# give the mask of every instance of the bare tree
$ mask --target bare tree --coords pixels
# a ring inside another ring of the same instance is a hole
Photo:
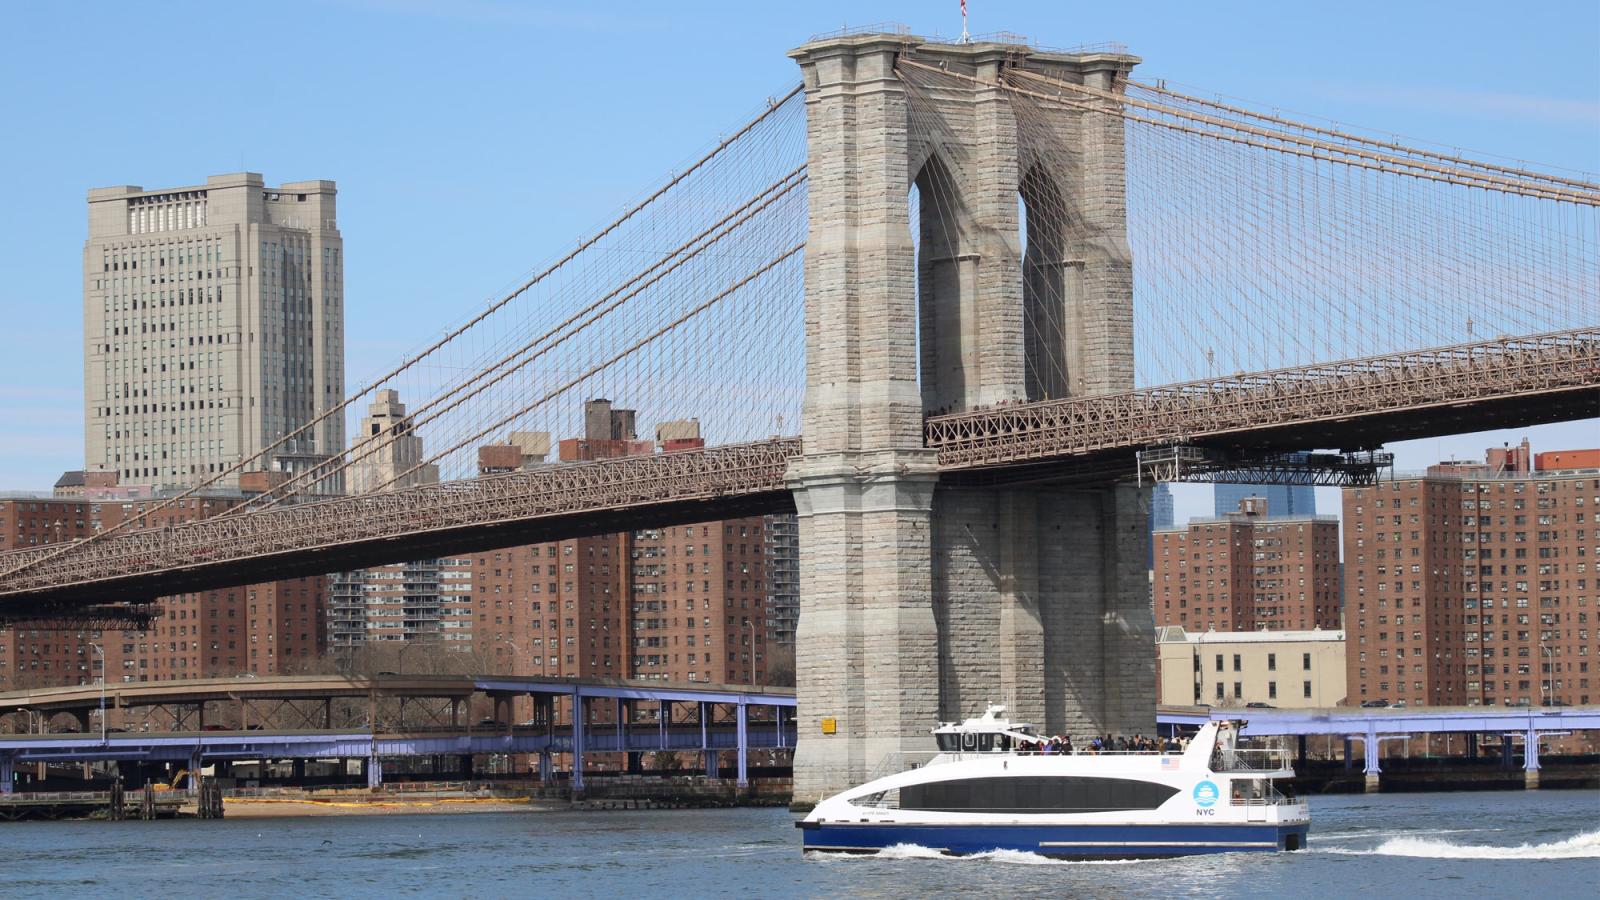
[[[785,687],[795,687],[795,652],[793,647],[774,643],[769,643],[767,649],[766,685]]]

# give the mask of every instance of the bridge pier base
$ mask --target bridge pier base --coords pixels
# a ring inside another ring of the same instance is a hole
[[[370,755],[363,762],[367,786],[370,790],[375,790],[381,787],[383,778],[382,761],[377,755]]]
[[[3,753],[0,757],[0,794],[9,794],[14,791],[15,775],[15,760],[13,754]]]
[[[807,385],[802,420],[805,448],[785,477],[797,503],[802,557],[796,669],[798,702],[794,800],[798,807],[927,757],[936,721],[980,714],[987,703],[1008,703],[1015,717],[1054,732],[1149,734],[1155,729],[1153,630],[1147,571],[1147,528],[1140,488],[1098,485],[1069,491],[940,482],[939,455],[926,447],[924,416],[1043,398],[1128,390],[1133,384],[1132,277],[1122,201],[1125,174],[1118,123],[1079,121],[1050,134],[1023,128],[998,81],[1004,54],[985,44],[926,45],[923,50],[972,69],[976,78],[924,93],[896,70],[905,40],[880,34],[818,40],[794,51],[806,88],[810,204],[805,263]],[[1082,83],[1113,91],[1136,59],[1113,55],[1079,63],[1053,57],[1030,62]],[[1019,197],[1028,207],[1024,265]],[[908,197],[917,191],[919,219],[912,222]]]
[[[1154,674],[1149,652],[1154,630],[1143,544],[1147,530],[1144,497],[1139,488],[1129,485],[1068,490],[996,490],[989,488],[938,488],[934,505],[933,590],[939,639],[939,719],[958,720],[981,713],[988,703],[1006,703],[1012,720],[1031,723],[1050,734],[1065,733],[1076,738],[1105,733],[1150,734],[1155,730]]]
[[[552,754],[549,750],[543,750],[538,755],[538,760],[537,764],[540,783],[548,785],[554,781],[554,766]]]

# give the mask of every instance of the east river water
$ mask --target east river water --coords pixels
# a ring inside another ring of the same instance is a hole
[[[969,895],[999,898],[1042,896],[1263,896],[1593,897],[1600,878],[1600,792],[1547,791],[1312,797],[1312,849],[1301,853],[1239,854],[1139,862],[1060,862],[1012,852],[965,859],[933,858],[916,848],[898,848],[873,857],[803,857],[791,814],[775,809],[468,814],[161,822],[0,823],[0,897],[378,897],[410,896],[529,897],[829,896],[834,898]]]

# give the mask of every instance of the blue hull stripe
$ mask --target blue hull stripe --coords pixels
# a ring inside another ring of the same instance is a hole
[[[1237,851],[1273,851],[1284,847],[1288,836],[1296,836],[1296,848],[1306,847],[1309,825],[1042,825],[898,824],[804,823],[804,849],[841,852],[870,852],[901,844],[916,845],[951,854],[964,855],[1000,850],[1011,850],[1063,857],[1157,857]]]

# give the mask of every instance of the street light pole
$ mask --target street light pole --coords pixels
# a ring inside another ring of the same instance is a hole
[[[1548,669],[1539,673],[1541,684],[1541,705],[1545,707],[1550,706],[1550,698],[1547,694],[1553,694],[1553,680],[1547,677],[1552,675],[1553,665],[1553,655],[1545,644],[1542,634],[1539,642],[1541,669]]]
[[[103,649],[99,644],[90,641],[89,645],[98,654],[101,664],[99,682],[100,692],[99,703],[100,719],[101,743],[105,745],[107,738],[106,708],[105,657]]]

